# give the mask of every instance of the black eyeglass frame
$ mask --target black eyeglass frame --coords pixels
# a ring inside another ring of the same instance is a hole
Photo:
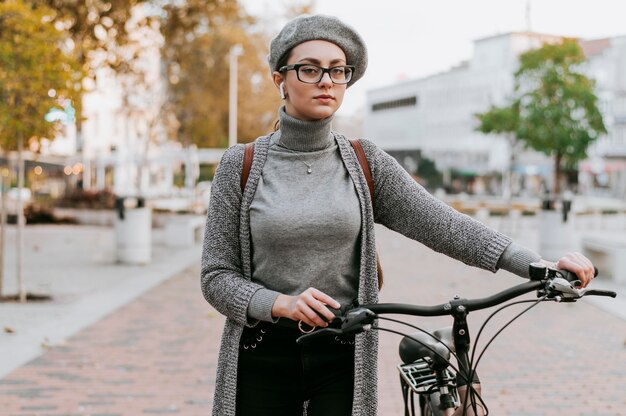
[[[320,82],[324,76],[327,72],[333,84],[342,85],[348,84],[352,78],[354,71],[355,67],[351,65],[339,65],[328,68],[325,68],[318,65],[312,64],[297,64],[287,65],[280,68],[278,72],[283,72],[291,70],[295,70],[297,77],[299,81],[308,84],[315,84]],[[322,71],[320,76],[318,80],[314,82],[304,81],[300,78],[299,69],[305,66],[310,66],[318,68]],[[350,75],[346,82],[337,82],[333,79],[330,71],[337,68],[343,68],[350,69]]]

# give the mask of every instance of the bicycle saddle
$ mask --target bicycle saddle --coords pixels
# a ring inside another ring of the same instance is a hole
[[[422,332],[414,332],[404,337],[400,343],[399,348],[399,354],[404,364],[408,364],[424,358],[429,358],[436,365],[441,365],[446,368],[451,355],[449,349],[454,350],[452,339],[452,327],[446,327],[432,332],[436,339],[429,335]]]
[[[447,326],[436,330],[431,333],[444,343],[448,348],[454,352],[456,351],[454,344],[453,336],[452,332],[453,328],[452,326]]]

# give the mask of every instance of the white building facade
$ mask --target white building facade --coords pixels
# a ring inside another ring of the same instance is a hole
[[[606,194],[623,198],[626,196],[626,36],[580,42],[582,48],[588,58],[588,74],[596,80],[596,89],[608,134],[593,144],[589,152],[589,159],[580,164],[581,180],[586,187],[602,191]]]
[[[487,135],[474,131],[478,124],[475,114],[487,111],[491,105],[504,106],[513,91],[514,83],[513,75],[518,66],[518,55],[546,43],[558,42],[561,37],[527,32],[503,34],[475,41],[474,53],[470,60],[446,72],[368,91],[363,134],[391,153],[418,149],[423,156],[434,160],[439,170],[448,173],[452,170],[468,176],[479,177],[491,175],[506,178],[511,169],[517,176],[544,177],[550,181],[551,160],[544,155],[519,149],[519,144],[512,148],[512,138]],[[581,42],[590,60],[589,75],[598,80],[597,89],[609,134],[599,140],[590,151],[595,161],[617,156],[624,157],[626,152],[614,150],[618,147],[626,147],[621,116],[625,118],[626,97],[626,62],[625,37],[606,40],[602,47]],[[541,184],[535,180],[534,184],[526,183],[535,194],[540,191]],[[491,189],[497,193],[511,190]],[[596,171],[600,163],[594,165]],[[619,192],[618,186],[613,192]]]
[[[115,73],[105,65],[96,65],[94,81],[86,80],[87,93],[83,94],[82,109],[83,120],[79,132],[73,124],[65,127],[63,136],[55,138],[47,150],[49,154],[59,154],[67,156],[67,165],[79,168],[75,169],[84,189],[97,190],[109,189],[118,196],[132,196],[155,197],[171,195],[177,191],[174,186],[174,174],[181,166],[185,168],[186,189],[193,187],[198,176],[198,157],[195,147],[186,148],[169,137],[168,128],[177,122],[165,109],[167,89],[160,49],[164,41],[157,27],[137,25],[129,34],[130,43],[120,53],[128,55],[127,61],[132,67],[128,74]],[[133,12],[133,19],[127,23],[132,26],[134,21],[139,21],[147,10],[138,6]],[[94,58],[104,60],[108,58],[104,55]]]
[[[168,178],[161,178],[159,166],[149,162],[160,155],[162,146],[167,146],[167,136],[162,120],[162,108],[165,101],[166,88],[161,71],[160,49],[162,41],[159,31],[150,27],[140,27],[130,32],[131,44],[127,47],[129,56],[136,55],[139,59],[129,60],[133,67],[130,74],[116,74],[106,67],[97,70],[95,83],[92,91],[83,97],[83,112],[84,120],[77,145],[78,154],[84,166],[83,173],[83,186],[88,189],[101,189],[112,187],[113,192],[118,195],[137,195],[149,192],[158,192]],[[134,18],[139,19],[144,11],[138,7],[133,14]]]

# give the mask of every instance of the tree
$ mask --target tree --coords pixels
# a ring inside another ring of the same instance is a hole
[[[425,157],[422,157],[418,164],[415,174],[421,180],[422,184],[430,190],[434,190],[443,185],[443,177],[442,173],[438,170],[434,161]]]
[[[229,52],[234,45],[241,45],[244,54],[239,58],[238,85],[238,103],[239,111],[238,136],[250,141],[270,129],[277,117],[278,95],[270,79],[266,58],[268,38],[256,25],[254,19],[246,15],[235,0],[189,0],[183,3],[166,2],[161,6],[165,12],[161,25],[165,41],[162,55],[165,63],[169,85],[168,103],[175,113],[180,124],[178,134],[184,145],[195,144],[201,147],[226,147],[228,142],[228,120]]]
[[[85,72],[85,86],[92,85],[95,78],[95,69],[104,66],[111,68],[118,75],[135,77],[136,66],[132,63],[139,55],[128,55],[129,50],[142,50],[133,46],[132,32],[143,26],[149,26],[161,31],[165,41],[162,51],[165,72],[169,85],[168,99],[161,113],[161,120],[172,120],[175,115],[177,128],[172,134],[186,144],[194,143],[201,146],[222,147],[227,144],[228,118],[228,53],[233,45],[240,44],[245,51],[239,62],[239,110],[238,136],[250,140],[269,129],[276,117],[279,100],[269,77],[265,56],[269,39],[259,28],[256,21],[245,13],[236,0],[42,0],[29,0],[33,4],[43,4],[53,9],[52,22],[67,29],[75,45],[73,52]],[[133,9],[142,6],[142,16],[132,28],[127,24],[133,15]],[[80,136],[82,118],[77,117],[77,128]]]
[[[606,131],[594,92],[595,82],[579,71],[585,62],[585,57],[576,40],[567,38],[557,44],[546,44],[540,48],[523,53],[520,57],[520,65],[515,74],[515,90],[509,105],[501,107],[493,106],[487,112],[476,115],[480,123],[477,129],[484,133],[504,134],[509,133],[529,147],[554,158],[554,194],[559,195],[563,168],[573,168],[577,162],[587,157],[586,151],[590,144]]]
[[[66,29],[74,43],[73,55],[86,71],[87,76],[94,77],[92,63],[95,54],[100,54],[105,57],[98,63],[117,69],[126,65],[126,59],[119,53],[120,47],[129,42],[129,28],[126,23],[131,19],[134,7],[147,2],[144,0],[30,0],[29,3],[36,5],[43,5],[54,11],[51,15],[51,22],[58,27],[62,27]],[[150,24],[151,20],[147,15],[141,22],[142,25]]]
[[[51,10],[49,22],[59,29],[63,29],[69,36],[68,43],[72,43],[71,54],[80,66],[83,76],[81,83],[86,90],[91,90],[95,86],[96,76],[96,69],[109,68],[117,74],[133,73],[133,62],[138,56],[128,56],[124,47],[133,42],[131,32],[141,26],[148,26],[154,23],[155,19],[148,15],[134,21],[132,26],[127,25],[132,19],[135,7],[152,1],[149,0],[23,0],[36,7],[42,6]],[[77,116],[75,121],[79,147],[82,146],[82,102],[75,102]]]
[[[51,22],[54,12],[45,6],[32,4],[21,0],[9,0],[0,3],[0,145],[4,151],[18,149],[18,187],[20,191],[24,184],[24,167],[22,152],[25,142],[30,143],[45,137],[53,138],[59,125],[45,121],[44,116],[54,107],[62,107],[70,101],[80,103],[82,72],[76,62],[71,56],[71,45],[67,41],[66,33],[57,29]],[[18,192],[18,243],[17,258],[20,299],[24,302],[26,297],[21,274],[23,238],[22,233],[24,221],[21,192]]]

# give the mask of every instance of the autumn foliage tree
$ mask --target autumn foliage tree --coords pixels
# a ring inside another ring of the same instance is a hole
[[[55,136],[57,125],[47,121],[43,118],[54,106],[62,107],[66,100],[80,103],[82,73],[79,66],[72,57],[72,46],[65,32],[55,27],[51,22],[54,11],[42,5],[36,5],[20,0],[8,0],[0,3],[0,145],[4,151],[18,149],[18,188],[22,188],[24,183],[22,151],[25,142],[37,141],[44,137],[51,138]],[[18,278],[20,289],[20,298],[25,301],[25,293],[21,278],[21,245],[18,243]],[[21,231],[24,224],[23,213],[20,205],[18,209],[18,241],[21,241]],[[18,197],[18,206],[22,202]]]
[[[106,55],[104,60],[100,63],[118,69],[126,65],[126,58],[120,54],[120,47],[129,41],[129,28],[126,23],[131,19],[134,7],[146,3],[146,0],[32,0],[28,2],[35,5],[43,5],[52,10],[51,19],[52,23],[65,29],[74,42],[73,55],[86,71],[86,76],[95,76],[91,62],[94,53],[102,52]],[[146,17],[141,24],[146,25],[150,23],[150,18]]]
[[[104,66],[123,76],[134,71],[133,60],[140,56],[128,56],[127,51],[132,49],[132,31],[145,25],[157,28],[166,40],[162,49],[163,67],[168,83],[168,97],[162,112],[162,119],[171,120],[170,114],[177,119],[178,128],[175,132],[176,138],[185,144],[196,144],[202,147],[223,147],[227,145],[228,111],[229,51],[235,45],[241,45],[243,50],[238,63],[238,136],[244,141],[249,141],[268,131],[277,117],[278,96],[271,82],[265,58],[269,39],[257,21],[246,13],[237,0],[52,0],[29,0],[30,4],[47,6],[53,11],[50,18],[53,24],[69,33],[73,43],[73,55],[80,65],[87,80],[94,80],[97,68]],[[132,28],[128,24],[137,8],[143,8],[142,19],[137,20]],[[80,133],[82,119],[79,112],[77,127]]]
[[[602,117],[597,105],[597,98],[594,92],[594,82],[581,71],[586,59],[576,39],[565,39],[559,44],[547,44],[540,48],[523,53],[519,59],[520,65],[515,74],[515,90],[509,105],[500,107],[492,106],[487,112],[476,115],[479,121],[478,130],[487,133],[501,134],[508,133],[524,143],[527,147],[553,157],[554,162],[554,194],[559,194],[563,168],[574,168],[577,162],[587,157],[587,149],[598,137],[606,132]]]
[[[161,27],[165,40],[163,53],[169,86],[168,103],[180,123],[179,138],[185,144],[195,144],[201,147],[226,147],[228,142],[229,58],[229,52],[234,45],[241,45],[243,52],[238,61],[238,136],[244,141],[250,141],[270,130],[276,118],[279,102],[278,95],[271,81],[266,60],[268,38],[262,30],[256,26],[255,19],[247,15],[235,0],[189,0],[183,3],[167,2],[161,6],[165,12]]]
[[[78,102],[81,94],[80,82],[82,75],[80,68],[71,55],[71,46],[67,44],[67,34],[55,28],[50,22],[52,11],[45,7],[34,7],[20,0],[8,0],[0,4],[0,98],[0,138],[3,150],[15,150],[18,146],[18,139],[33,140],[43,137],[54,137],[57,125],[45,121],[44,116],[52,107],[58,106],[68,99]]]
[[[36,6],[44,7],[51,11],[49,20],[56,28],[64,30],[68,35],[72,45],[71,52],[73,58],[79,65],[83,75],[82,84],[87,90],[92,89],[95,84],[97,69],[108,68],[118,74],[127,74],[133,72],[133,61],[140,58],[136,56],[129,56],[125,46],[132,42],[131,31],[136,30],[142,26],[150,26],[154,20],[148,15],[133,21],[133,25],[129,25],[135,8],[142,5],[147,5],[150,0],[26,0],[25,2]],[[76,103],[77,114],[76,123],[79,139],[81,135],[83,116],[82,118],[80,103]]]

